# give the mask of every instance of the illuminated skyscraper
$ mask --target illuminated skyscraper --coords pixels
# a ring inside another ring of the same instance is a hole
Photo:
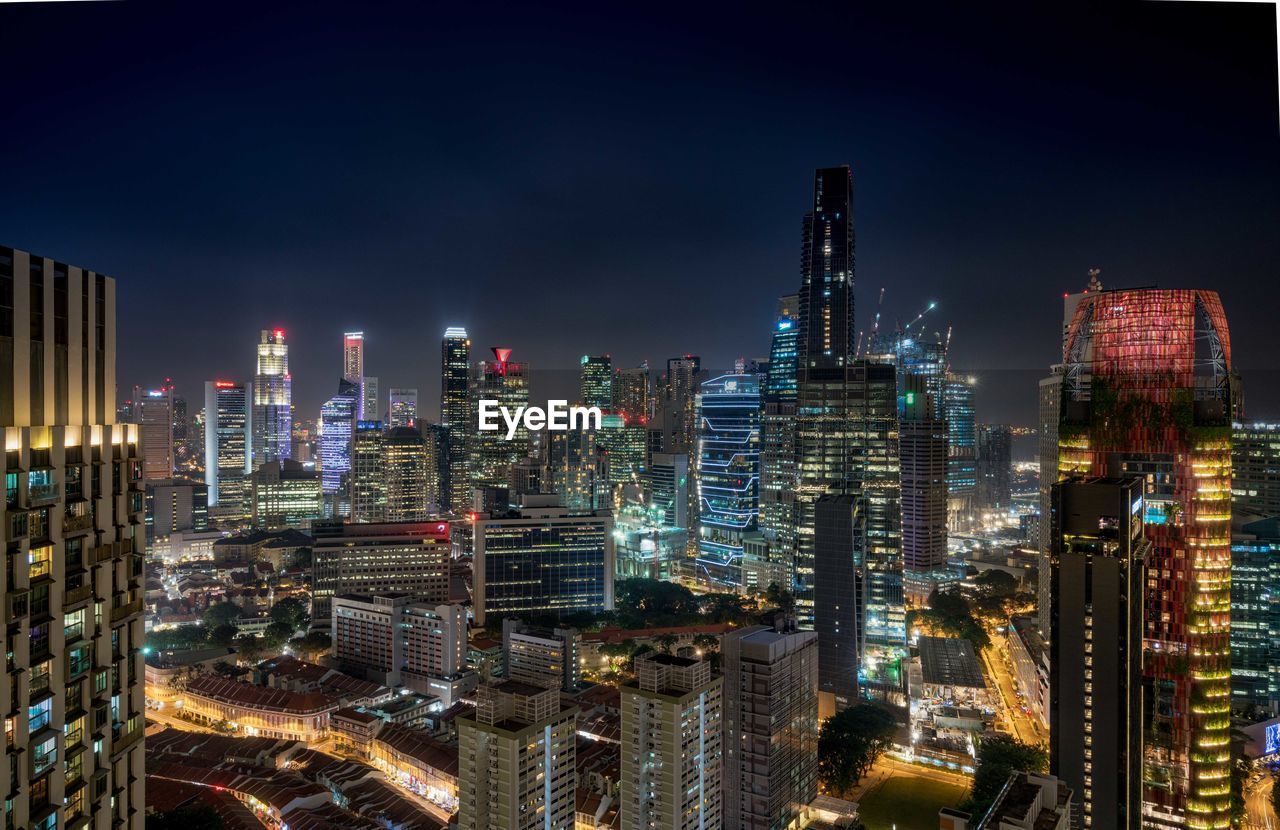
[[[418,390],[405,388],[390,388],[389,393],[388,424],[390,428],[418,426]]]
[[[470,510],[472,499],[469,468],[468,439],[476,424],[471,420],[470,385],[470,341],[464,327],[448,327],[445,332],[442,343],[441,374],[441,415],[440,424],[445,430],[445,455],[447,459],[448,475],[442,486],[442,498],[452,512],[461,515]]]
[[[379,388],[379,379],[375,376],[364,376],[360,384],[360,398],[358,408],[358,417],[363,419],[382,420],[382,414],[378,412]]]
[[[645,490],[648,496],[650,508],[664,526],[685,529],[690,527],[687,513],[690,487],[687,456],[682,453],[656,453],[651,456],[650,465],[645,476]]]
[[[795,440],[798,344],[799,333],[798,294],[780,297],[772,339],[768,371],[764,388],[761,422],[759,537],[743,548],[751,570],[758,570],[765,586],[774,582],[787,589],[794,588],[796,533],[795,497],[796,473]],[[748,582],[757,579],[748,573]]]
[[[608,473],[610,483],[615,486],[640,482],[646,468],[647,448],[646,442],[647,430],[643,424],[628,422],[620,414],[609,414],[602,417],[600,427],[595,434],[597,447],[608,456]]]
[[[697,566],[698,577],[733,588],[742,585],[741,562],[745,537],[758,529],[760,460],[760,387],[756,375],[728,374],[703,382],[698,400],[699,425],[697,482],[700,508]]]
[[[574,512],[608,507],[608,467],[597,446],[598,433],[594,429],[581,428],[562,431],[543,431],[539,434],[542,462],[542,492],[551,492],[559,495],[563,506]]]
[[[262,330],[257,348],[257,368],[253,389],[253,458],[251,466],[254,470],[262,464],[291,458],[292,407],[291,400],[291,380],[288,363],[288,350],[283,329]]]
[[[351,469],[351,448],[358,403],[359,385],[343,378],[339,383],[338,393],[321,406],[319,449],[319,465],[322,475],[322,490],[329,502],[327,509],[330,516],[348,516],[350,512],[348,477]]]
[[[167,383],[159,389],[144,390],[138,387],[134,388],[134,423],[138,423],[144,459],[144,477],[148,481],[172,479],[175,466],[174,407],[175,401],[172,384]]]
[[[951,530],[969,528],[976,518],[977,486],[977,427],[974,402],[976,378],[948,373],[944,381],[943,410],[948,429],[948,524]]]
[[[891,649],[874,662],[881,669],[894,670],[905,646],[905,614],[902,583],[896,372],[894,364],[854,359],[854,234],[852,214],[853,183],[849,166],[817,170],[812,210],[803,221],[795,440],[797,485],[795,491],[797,612],[802,625],[813,626],[815,567],[815,503],[823,494],[852,494],[859,522],[853,555],[865,585],[860,637],[870,648]],[[897,685],[901,677],[887,675],[882,679],[869,679],[869,684]]]
[[[425,520],[433,514],[433,506],[439,502],[434,447],[430,451],[422,432],[413,427],[401,427],[388,431],[385,440],[385,453],[387,520],[392,522]]]
[[[252,393],[252,385],[227,381],[209,381],[205,385],[205,478],[209,491],[208,506],[229,520],[248,519],[250,512],[250,490],[247,478],[250,471],[252,435],[250,404]]]
[[[699,384],[704,377],[699,356],[686,355],[682,357],[668,359],[665,379],[663,407],[664,416],[668,423],[666,430],[669,436],[663,449],[667,452],[680,452],[696,455],[696,399]]]
[[[652,416],[652,408],[649,368],[646,362],[639,367],[619,369],[614,372],[612,391],[613,398],[612,405],[614,412],[623,416],[628,423],[646,424]]]
[[[143,468],[137,425],[116,423],[117,288],[114,278],[0,245],[0,425],[6,437],[6,499],[0,505],[0,524],[5,530],[7,565],[2,576],[7,671],[0,673],[0,699],[4,699],[7,751],[0,755],[0,775],[6,783],[4,820],[7,827],[40,830],[69,827],[142,830],[145,821],[144,782],[143,594],[145,589]]]
[[[1230,827],[1230,632],[1232,376],[1229,333],[1221,302],[1212,290],[1091,290],[1076,307],[1065,346],[1058,439],[1060,476],[1139,476],[1144,482],[1146,536],[1151,543],[1145,599],[1144,720],[1144,826],[1224,829]]]
[[[798,295],[787,295],[779,298],[775,327],[772,337],[767,377],[764,392],[767,401],[794,402],[796,394],[799,324]]]
[[[344,353],[343,358],[343,378],[354,384],[360,384],[364,374],[364,340],[362,332],[346,332],[343,338]]]
[[[978,485],[979,505],[984,509],[1004,510],[1010,506],[1011,498],[1012,451],[1012,428],[1007,424],[984,424],[979,427],[978,462],[979,481]]]
[[[1233,424],[1233,504],[1236,510],[1267,517],[1280,516],[1280,423],[1249,422]]]
[[[353,439],[350,476],[351,498],[351,521],[362,523],[387,522],[387,477],[385,463],[385,436],[382,423],[378,421],[356,421]]]
[[[467,452],[470,462],[470,485],[473,489],[479,487],[505,487],[508,483],[509,467],[528,454],[530,448],[528,431],[522,421],[511,440],[507,440],[505,430],[483,431],[478,430],[478,412],[474,412],[467,418],[472,430],[467,438]],[[509,361],[512,349],[493,347],[494,359],[477,363],[473,372],[470,402],[476,408],[481,400],[496,401],[511,412],[529,405],[528,364]]]
[[[1238,516],[1239,530],[1233,535],[1231,592],[1232,596],[1231,632],[1232,687],[1233,708],[1252,716],[1249,720],[1280,715],[1280,519],[1273,515],[1266,519]]]
[[[612,360],[609,355],[597,356],[583,355],[580,362],[580,399],[583,405],[607,410],[613,405],[613,379]]]
[[[947,568],[947,429],[931,392],[928,378],[908,373],[902,380],[899,396],[902,530],[902,549],[904,577],[908,598],[917,605],[923,605],[936,586],[950,578]]]

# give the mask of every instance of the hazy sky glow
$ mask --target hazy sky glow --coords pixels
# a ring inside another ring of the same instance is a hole
[[[1037,378],[1055,357],[1063,291],[1080,289],[1095,264],[1107,285],[1205,286],[1222,292],[1251,416],[1280,417],[1280,385],[1274,372],[1280,253],[1280,140],[1277,136],[1275,12],[1268,4],[1122,2],[911,4],[871,11],[862,3],[731,5],[467,3],[126,3],[0,5],[4,99],[0,241],[115,275],[120,282],[120,386],[174,377],[191,400],[203,379],[249,377],[259,328],[287,329],[299,415],[311,417],[338,382],[342,330],[366,331],[367,369],[383,386],[417,386],[433,418],[438,389],[439,336],[447,324],[467,325],[479,352],[501,343],[541,370],[571,374],[581,353],[611,352],[620,366],[692,352],[714,367],[766,353],[775,298],[799,285],[799,227],[815,166],[848,162],[855,167],[859,320],[868,321],[884,285],[888,324],[937,300],[932,329],[954,325],[953,365],[981,371],[980,418],[1032,422]]]

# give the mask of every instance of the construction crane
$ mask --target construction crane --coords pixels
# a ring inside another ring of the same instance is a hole
[[[921,321],[929,311],[933,310],[936,307],[937,303],[931,301],[915,318],[903,327],[903,333],[907,334],[912,326]]]

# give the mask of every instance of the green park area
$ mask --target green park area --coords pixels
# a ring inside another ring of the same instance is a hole
[[[965,798],[967,791],[965,787],[924,778],[895,775],[877,786],[859,801],[860,819],[867,830],[925,830],[938,827],[937,812],[944,807],[954,807]]]

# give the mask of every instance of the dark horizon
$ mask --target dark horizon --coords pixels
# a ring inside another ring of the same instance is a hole
[[[402,4],[175,5],[126,2],[3,5],[0,24],[11,37],[0,67],[19,97],[0,139],[10,196],[0,208],[0,241],[117,277],[120,302],[119,397],[172,376],[190,403],[215,376],[250,381],[259,329],[284,327],[289,342],[296,418],[313,418],[338,383],[343,330],[366,332],[366,370],[382,387],[416,386],[425,417],[438,415],[440,337],[447,325],[467,326],[476,358],[503,344],[545,376],[548,396],[575,375],[579,355],[611,353],[618,367],[694,352],[711,368],[766,355],[776,298],[799,289],[800,219],[808,208],[814,167],[853,165],[858,328],[869,329],[880,287],[887,288],[882,326],[909,320],[933,300],[929,331],[954,327],[952,366],[977,375],[979,419],[1034,424],[1037,381],[1056,358],[1063,292],[1082,290],[1090,267],[1101,267],[1104,286],[1206,287],[1222,293],[1250,417],[1280,417],[1280,386],[1269,364],[1280,255],[1274,9],[1256,4],[1134,2],[894,9],[730,7],[616,9],[481,3],[464,8]]]

